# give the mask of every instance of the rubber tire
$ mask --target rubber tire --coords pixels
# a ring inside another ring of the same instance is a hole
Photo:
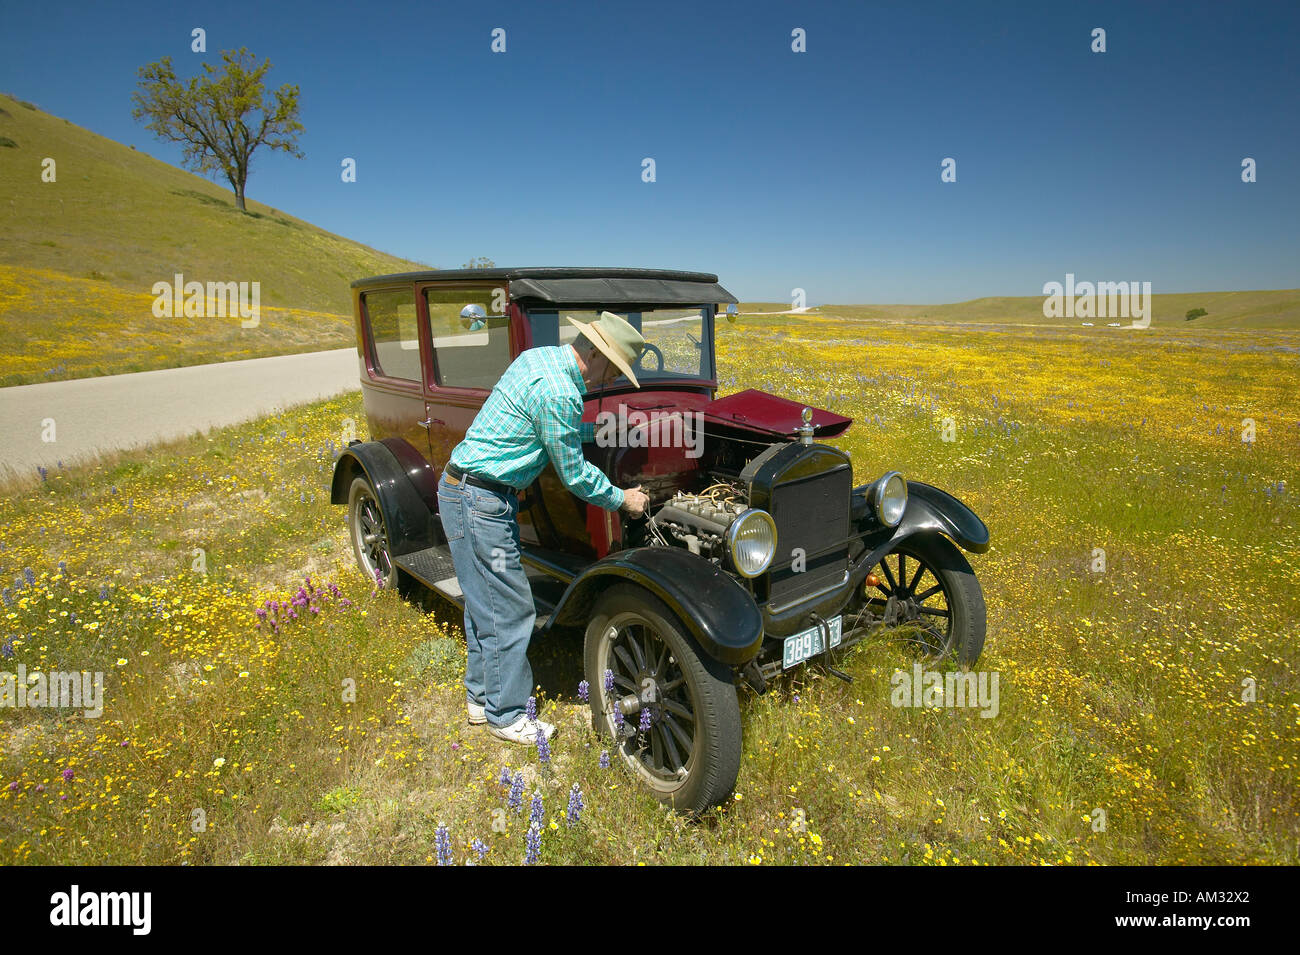
[[[734,790],[742,757],[742,726],[738,699],[731,667],[708,656],[680,623],[676,615],[660,599],[637,585],[619,582],[605,591],[596,602],[586,631],[584,647],[584,670],[591,694],[593,730],[612,741],[613,729],[602,710],[604,673],[597,656],[599,642],[607,621],[630,610],[642,616],[668,644],[694,698],[697,723],[694,752],[697,762],[679,788],[667,792],[645,785],[661,802],[692,818],[727,800]]]
[[[942,534],[907,541],[901,551],[918,556],[941,581],[947,591],[953,618],[954,638],[950,654],[962,668],[972,667],[981,655],[986,637],[987,621],[986,606],[981,586],[971,566],[960,549]]]
[[[384,527],[384,533],[387,538],[387,522],[375,491],[368,478],[363,474],[359,474],[352,482],[349,488],[347,510],[347,524],[355,558],[362,573],[366,575],[366,567],[361,554],[361,544],[355,534],[355,513],[361,491],[366,492],[374,501]],[[391,540],[388,544],[388,556],[390,567],[389,577],[395,576],[395,569],[392,565]],[[385,577],[384,586],[389,586],[394,582]],[[371,576],[370,584],[376,583]]]

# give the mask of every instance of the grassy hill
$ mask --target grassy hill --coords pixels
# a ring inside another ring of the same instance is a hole
[[[1152,324],[1167,328],[1257,328],[1291,329],[1300,328],[1300,289],[1156,294],[1152,295]],[[934,305],[822,305],[811,310],[811,315],[864,320],[926,324],[970,323],[1057,325],[1079,327],[1085,320],[1101,327],[1114,320],[1129,325],[1129,319],[1111,318],[1046,318],[1043,314],[1044,296],[1024,297],[988,297],[957,303]],[[788,304],[744,303],[739,307],[746,312],[763,312],[789,308]],[[1185,321],[1186,312],[1195,308],[1204,308],[1208,314],[1191,321]]]
[[[352,344],[350,282],[361,276],[426,267],[348,240],[250,199],[246,216],[233,208],[231,191],[48,114],[19,100],[0,94],[0,206],[6,223],[0,248],[0,346],[6,358],[0,385],[59,379],[346,346]],[[151,286],[176,274],[200,281],[260,281],[262,317],[258,328],[242,329],[237,319],[155,319]],[[42,182],[42,159],[55,158],[57,181]]]

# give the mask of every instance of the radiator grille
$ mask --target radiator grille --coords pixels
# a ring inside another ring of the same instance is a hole
[[[848,563],[848,533],[852,474],[850,469],[842,468],[812,477],[774,486],[771,494],[770,511],[777,527],[777,555],[770,572],[769,600],[777,605],[787,604],[842,582]],[[793,551],[800,547],[805,554],[803,571],[795,571]]]

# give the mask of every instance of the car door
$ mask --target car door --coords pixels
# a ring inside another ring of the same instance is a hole
[[[430,379],[426,361],[427,347],[414,288],[410,283],[388,287],[368,289],[360,294],[359,308],[366,347],[362,384],[370,438],[374,440],[397,438],[407,442],[424,458],[431,450],[428,433],[423,424],[427,414],[426,382]]]
[[[501,281],[489,283],[424,283],[418,287],[418,301],[431,346],[433,376],[427,399],[426,414],[431,463],[439,471],[444,467],[456,445],[461,441],[491,391],[518,351],[507,308],[506,285]],[[520,524],[522,541],[535,543],[521,494]],[[462,314],[470,306],[478,306],[483,312],[482,318],[466,317]]]

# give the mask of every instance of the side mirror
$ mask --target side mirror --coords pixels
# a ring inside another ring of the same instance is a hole
[[[486,312],[483,306],[478,304],[468,304],[460,311],[461,325],[467,329],[476,330],[482,328],[486,323]]]

